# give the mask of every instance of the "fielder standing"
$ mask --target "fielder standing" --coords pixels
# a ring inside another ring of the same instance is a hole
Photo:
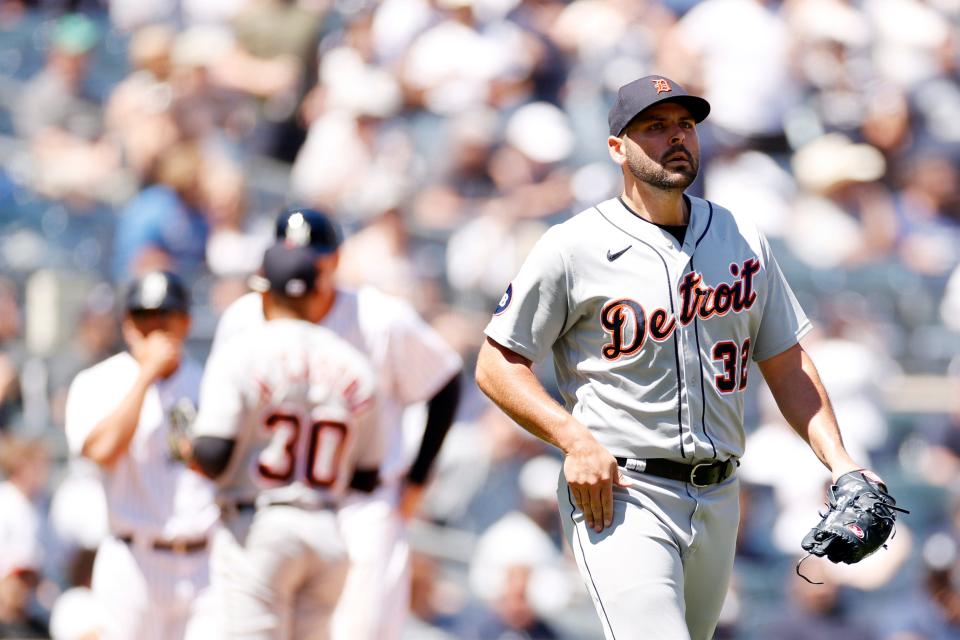
[[[709,640],[714,632],[731,575],[739,516],[737,467],[744,448],[743,405],[750,360],[757,362],[784,416],[836,478],[859,467],[845,451],[831,406],[814,366],[799,342],[811,327],[784,278],[765,238],[747,218],[683,192],[696,178],[700,158],[696,125],[708,115],[710,105],[665,77],[649,76],[622,86],[609,115],[608,153],[624,172],[623,194],[586,210],[545,232],[508,288],[488,326],[477,366],[478,386],[525,429],[562,450],[565,457],[558,493],[565,533],[609,640]],[[565,408],[556,404],[540,385],[530,367],[552,352]]]
[[[252,497],[254,514],[243,532],[235,527],[219,532],[215,549],[216,587],[225,608],[226,637],[255,639],[328,638],[331,613],[342,591],[347,565],[346,551],[338,529],[335,508],[353,479],[375,478],[384,447],[375,409],[376,378],[366,357],[331,331],[314,325],[318,303],[316,257],[310,248],[276,244],[266,252],[263,264],[265,321],[225,341],[209,359],[202,383],[200,410],[194,426],[192,456],[195,464],[208,476],[218,480],[220,496],[233,505]]]
[[[66,435],[72,454],[87,457],[101,467],[108,509],[110,535],[99,546],[93,572],[92,590],[108,615],[107,640],[210,638],[216,622],[208,591],[208,540],[219,518],[211,482],[181,464],[169,446],[171,433],[170,416],[176,406],[185,401],[196,405],[202,368],[182,351],[190,327],[188,292],[183,282],[171,273],[156,271],[135,280],[127,293],[122,330],[128,349],[78,374],[69,388],[66,409]]]
[[[279,214],[276,229],[278,242],[311,248],[316,258],[319,305],[315,322],[334,332],[370,359],[377,375],[379,420],[387,439],[378,488],[371,493],[355,492],[348,496],[337,514],[350,560],[350,572],[334,617],[333,636],[337,640],[392,640],[400,637],[409,608],[410,586],[410,551],[406,536],[406,522],[416,511],[432,465],[454,417],[459,398],[459,376],[462,360],[406,302],[366,286],[356,291],[335,287],[334,278],[341,236],[328,216],[313,209],[292,209]],[[213,348],[214,353],[234,335],[265,321],[261,296],[253,292],[239,299],[224,312],[216,331]],[[426,401],[427,417],[423,439],[412,465],[407,464],[403,451],[402,416],[407,405]]]

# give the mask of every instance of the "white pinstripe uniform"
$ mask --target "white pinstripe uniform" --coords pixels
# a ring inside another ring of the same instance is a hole
[[[528,256],[485,330],[490,339],[535,362],[553,352],[558,384],[567,408],[615,456],[626,460],[624,472],[634,480],[632,488],[613,487],[614,523],[599,533],[587,527],[561,473],[558,496],[564,528],[609,640],[707,640],[713,635],[732,569],[739,515],[737,475],[706,487],[638,472],[649,458],[691,465],[741,458],[744,449],[743,406],[750,359],[762,361],[793,347],[811,327],[777,265],[766,239],[750,221],[702,199],[689,198],[690,218],[683,244],[662,228],[639,217],[618,197],[604,202],[547,231]]]
[[[382,485],[372,495],[351,493],[338,513],[339,523],[351,563],[346,585],[334,617],[333,632],[335,640],[389,640],[399,638],[409,606],[409,549],[403,524],[396,511],[401,479],[407,467],[403,447],[402,417],[405,406],[432,398],[462,367],[462,359],[416,313],[407,303],[369,287],[355,291],[338,289],[333,306],[319,325],[336,333],[371,360],[378,382],[377,397],[380,425],[386,435],[386,445],[381,471]],[[214,341],[213,353],[233,335],[264,321],[259,294],[248,294],[229,307],[221,318]]]
[[[109,469],[102,472],[111,535],[101,543],[95,562],[92,589],[108,614],[110,627],[104,630],[104,639],[151,639],[210,638],[216,617],[209,594],[208,550],[156,550],[155,541],[206,541],[216,525],[219,513],[214,500],[213,484],[168,456],[169,410],[184,397],[197,402],[202,368],[185,356],[175,374],[152,384],[143,401],[139,421],[128,451]],[[66,410],[66,434],[71,453],[79,456],[86,440],[97,423],[111,413],[136,380],[140,364],[128,353],[124,351],[78,374],[69,388]]]

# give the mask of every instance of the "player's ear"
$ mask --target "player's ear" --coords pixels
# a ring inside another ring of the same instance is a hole
[[[125,343],[132,349],[143,338],[129,314],[125,314],[122,318],[120,323],[121,333]]]
[[[612,160],[617,164],[621,166],[625,165],[627,161],[625,149],[625,137],[609,136],[608,139],[608,151]]]

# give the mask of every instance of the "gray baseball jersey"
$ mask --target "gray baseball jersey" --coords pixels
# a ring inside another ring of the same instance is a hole
[[[747,385],[749,360],[761,361],[792,347],[811,327],[784,278],[764,237],[752,222],[708,201],[690,196],[690,219],[682,247],[669,232],[635,215],[620,198],[609,199],[548,230],[538,242],[505,293],[485,331],[492,340],[536,362],[553,353],[558,384],[567,408],[613,455],[634,458],[667,458],[686,462],[743,456],[743,392]]]

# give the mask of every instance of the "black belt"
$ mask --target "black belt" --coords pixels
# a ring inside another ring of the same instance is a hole
[[[625,469],[669,479],[686,482],[697,487],[703,487],[717,484],[729,478],[740,463],[734,458],[730,458],[724,461],[717,461],[692,465],[681,463],[666,459],[639,459],[616,457],[617,464]]]
[[[191,540],[166,540],[156,539],[152,541],[149,546],[156,551],[160,551],[178,553],[193,553],[206,549],[208,543],[206,538],[202,538]],[[127,534],[125,535],[117,535],[117,539],[128,545],[132,544],[134,540],[133,535]]]
[[[262,507],[281,506],[286,506],[298,508],[309,511],[318,510],[328,510],[336,507],[333,503],[326,501],[316,505],[312,505],[291,501],[275,501],[261,505]],[[244,513],[258,510],[258,505],[252,501],[238,501],[232,503],[226,508],[231,508],[237,513]]]

